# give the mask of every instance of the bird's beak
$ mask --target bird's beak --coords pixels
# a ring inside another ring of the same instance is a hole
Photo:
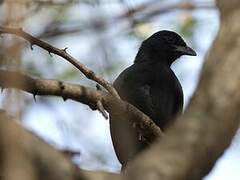
[[[179,52],[183,55],[185,55],[196,56],[197,54],[193,49],[187,46],[182,46],[174,45],[175,49],[175,51]]]

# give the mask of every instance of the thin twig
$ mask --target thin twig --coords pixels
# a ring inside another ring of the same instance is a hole
[[[154,0],[144,3],[141,4],[135,7],[131,8],[119,15],[113,18],[111,22],[116,22],[116,20],[121,20],[131,18],[137,17],[135,16],[140,15],[142,16],[138,18],[140,21],[147,20],[150,18],[154,17],[154,16],[163,14],[176,10],[182,10],[189,11],[197,9],[216,9],[216,6],[212,3],[197,3],[187,2],[183,2],[164,4],[160,1],[161,2]]]
[[[97,108],[101,114],[102,114],[105,119],[108,119],[108,115],[105,110],[101,101],[97,101]]]
[[[66,48],[62,49],[57,48],[44,41],[41,40],[27,33],[20,28],[8,28],[0,26],[0,34],[6,33],[7,34],[13,34],[23,38],[28,41],[31,45],[31,47],[34,45],[36,45],[44,49],[49,52],[50,56],[52,52],[52,54],[55,54],[63,58],[69,62],[73,65],[84,74],[87,78],[92,80],[100,84],[114,96],[118,98],[119,98],[119,95],[118,94],[111,84],[105,80],[101,77],[96,75],[93,71],[89,69],[83,64],[73,57],[68,53],[67,54]]]
[[[68,5],[72,3],[77,3],[77,1],[75,0],[71,0],[60,2],[55,1],[51,0],[45,1],[40,0],[36,0],[32,1],[33,0],[26,1],[20,0],[22,1],[16,0],[8,0],[7,3],[21,4],[22,5],[28,6],[33,5],[48,6],[64,6]]]
[[[152,18],[156,16],[164,14],[178,10],[183,11],[189,11],[205,9],[216,9],[216,6],[212,3],[200,3],[184,2],[174,3],[163,5],[160,1],[160,4],[158,1],[154,0],[146,3],[143,3],[139,5],[132,8],[130,8],[126,11],[124,11],[124,12],[109,18],[105,20],[104,25],[110,27],[111,27],[116,24],[120,23],[125,20],[138,20],[135,22],[139,22],[147,21]],[[40,34],[39,37],[49,38],[50,37],[55,37],[59,35],[70,34],[72,34],[80,32],[84,29],[90,28],[93,27],[93,23],[92,25],[90,21],[90,24],[79,27],[70,28],[66,29],[60,28],[59,27]],[[73,24],[78,22],[69,22],[69,24]],[[131,25],[136,25],[136,23]]]

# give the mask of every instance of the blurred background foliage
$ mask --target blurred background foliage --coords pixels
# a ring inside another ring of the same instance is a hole
[[[0,0],[0,24],[4,26],[19,27],[39,38],[44,40],[57,47],[63,48],[67,47],[68,52],[88,67],[111,82],[125,68],[131,64],[141,42],[153,33],[163,29],[173,30],[182,35],[189,45],[196,49],[199,57],[183,57],[172,66],[183,86],[186,106],[193,93],[197,83],[203,60],[218,30],[218,12],[213,0],[94,0]],[[60,149],[68,149],[80,152],[73,159],[80,167],[88,169],[101,169],[115,172],[119,171],[120,167],[113,150],[110,137],[108,123],[98,112],[93,112],[86,106],[69,100],[65,102],[61,99],[53,97],[37,97],[35,102],[29,94],[13,90],[5,90],[0,97],[2,107],[21,119],[24,126],[33,131],[53,145]],[[0,40],[0,68],[18,70],[35,77],[53,79],[77,83],[95,88],[96,84],[85,77],[71,65],[62,59],[35,46],[31,48],[29,43],[19,38],[5,34]],[[219,178],[221,168],[208,179]]]

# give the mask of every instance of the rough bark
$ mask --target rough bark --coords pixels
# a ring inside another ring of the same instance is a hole
[[[98,172],[93,172],[80,170],[77,166],[73,164],[70,158],[62,152],[57,150],[29,131],[25,130],[17,121],[5,113],[1,111],[0,114],[0,178],[3,178],[5,180],[23,180],[46,179],[54,180],[79,179],[83,180],[88,179],[88,180],[112,178],[116,175],[110,173]]]
[[[154,146],[141,156],[126,170],[125,175],[127,179],[149,179],[153,180],[158,179],[171,180],[200,179],[210,171],[214,164],[231,142],[231,140],[239,126],[240,116],[239,108],[240,102],[240,96],[239,92],[240,82],[240,64],[239,60],[240,54],[239,48],[240,26],[239,22],[240,12],[240,3],[237,1],[229,1],[219,0],[218,5],[221,12],[221,24],[219,32],[204,66],[201,79],[197,90],[185,114],[167,131],[166,136],[154,145]]]
[[[136,127],[142,136],[147,142],[151,142],[157,138],[163,135],[161,129],[153,123],[149,117],[136,108],[130,104],[119,99],[104,91],[101,91],[80,85],[67,83],[55,80],[50,80],[33,78],[18,72],[8,71],[4,70],[0,70],[0,88],[13,88],[22,90],[31,93],[34,97],[34,99],[36,95],[43,95],[41,96],[52,95],[57,96],[63,98],[63,100],[71,99],[82,103],[94,108],[98,102],[101,102],[106,110],[110,113],[117,117],[117,116],[126,119]]]

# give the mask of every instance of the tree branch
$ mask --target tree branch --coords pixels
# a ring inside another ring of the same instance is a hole
[[[22,5],[28,6],[32,5],[45,6],[64,6],[68,5],[72,3],[76,3],[78,1],[74,0],[70,0],[61,2],[50,0],[47,1],[43,0],[38,0],[30,1],[32,0],[27,1],[11,0],[7,0],[7,3],[21,4]]]
[[[91,107],[96,107],[97,103],[101,102],[103,111],[103,106],[109,113],[116,114],[121,114],[121,119],[125,119],[133,124],[135,124],[137,129],[144,138],[149,143],[153,141],[157,138],[162,137],[162,132],[152,121],[149,117],[133,106],[115,97],[104,91],[96,90],[79,85],[67,83],[59,81],[53,80],[34,79],[26,75],[24,75],[18,72],[15,72],[0,70],[0,86],[3,88],[14,88],[22,90],[30,93],[34,96],[39,95],[52,95],[61,97],[65,100],[70,99],[83,103]]]
[[[138,14],[143,14],[143,18],[139,19],[142,20],[146,20],[157,15],[163,14],[176,10],[180,10],[191,11],[197,9],[213,9],[217,7],[212,3],[202,3],[182,2],[165,4],[165,5],[161,2],[154,0],[152,0],[152,1],[140,4],[140,5],[133,8],[128,9],[127,11],[114,18],[116,19],[120,19],[131,18],[137,15]]]
[[[146,21],[153,17],[178,10],[189,11],[203,9],[214,9],[217,7],[212,3],[198,3],[186,2],[172,3],[167,5],[163,5],[161,1],[160,4],[158,1],[154,0],[146,3],[143,3],[135,7],[127,9],[126,11],[115,16],[105,20],[106,21],[102,24],[105,26],[112,26],[118,23],[120,23],[124,20],[128,19],[132,20],[132,18],[137,18],[137,21]],[[80,32],[84,29],[93,27],[90,22],[90,26],[89,24],[82,27],[83,26],[71,28],[66,29],[57,27],[57,28],[46,31],[38,35],[38,37],[51,38],[67,34],[72,34]],[[76,22],[70,22],[69,24],[78,23]],[[139,19],[138,15],[141,14],[140,18]]]
[[[240,102],[240,95],[239,91],[240,83],[240,64],[239,59],[240,55],[239,46],[239,39],[235,37],[240,37],[240,24],[239,26],[240,6],[239,1],[235,0],[227,2],[223,0],[218,0],[220,7],[220,11],[224,10],[224,15],[222,13],[220,30],[211,50],[203,69],[202,75],[197,92],[191,102],[184,116],[178,119],[174,125],[166,132],[164,137],[154,145],[150,149],[143,153],[141,157],[137,157],[134,161],[129,163],[125,173],[126,179],[136,180],[143,179],[147,179],[156,180],[160,179],[169,180],[178,180],[191,179],[195,180],[202,179],[212,168],[216,161],[222,154],[229,145],[239,126],[240,120],[240,114],[239,110]]]
[[[31,50],[33,45],[36,45],[44,49],[49,52],[49,54],[53,53],[63,58],[69,62],[73,65],[84,74],[87,78],[92,80],[98,83],[104,87],[106,89],[114,96],[118,98],[119,98],[118,94],[111,84],[109,83],[101,77],[97,76],[93,71],[89,69],[81,63],[76,59],[69,54],[67,52],[67,48],[61,49],[55,47],[51,45],[46,42],[39,39],[27,33],[20,28],[7,28],[0,26],[0,34],[5,34],[3,33],[9,34],[13,34],[23,38],[28,41],[29,41],[31,45]]]
[[[95,180],[95,178],[100,179],[112,179],[119,175],[110,173],[85,171],[80,169],[75,165],[72,162],[65,154],[57,150],[32,133],[24,129],[11,117],[5,113],[1,111],[0,114],[0,143],[1,147],[0,160],[1,172],[0,177],[5,180],[16,179],[33,180],[37,179],[54,180],[52,179],[61,180]]]

